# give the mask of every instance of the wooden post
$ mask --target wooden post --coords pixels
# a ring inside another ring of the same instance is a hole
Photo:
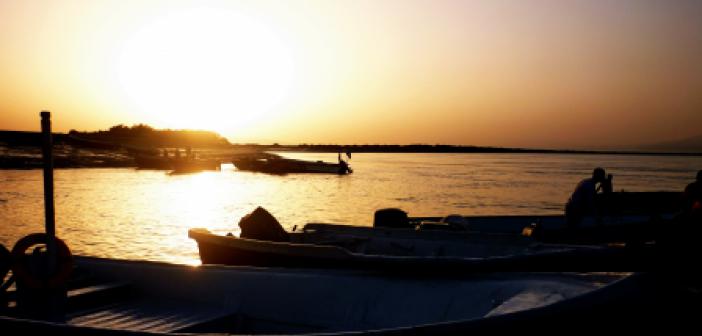
[[[55,244],[55,220],[54,197],[53,162],[53,144],[52,140],[50,112],[46,111],[40,112],[41,118],[42,146],[43,168],[44,195],[45,215],[45,231],[47,235],[48,270],[47,274],[51,274],[54,269],[56,257]]]
[[[54,196],[53,161],[50,112],[43,110],[40,114],[41,119],[43,171],[45,216],[46,252],[36,249],[26,258],[22,258],[21,262],[26,263],[25,267],[30,269],[33,277],[39,278],[38,280],[47,280],[56,274],[58,267],[58,255],[55,229]],[[67,302],[67,288],[64,283],[58,287],[30,287],[28,283],[21,279],[17,279],[17,305],[19,316],[34,319],[38,319],[55,322],[65,322],[65,314]]]

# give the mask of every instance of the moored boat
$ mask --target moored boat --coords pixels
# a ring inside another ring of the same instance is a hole
[[[346,161],[341,160],[337,163],[332,163],[320,161],[309,161],[285,158],[278,156],[267,156],[263,157],[257,156],[239,156],[232,158],[233,165],[238,169],[244,171],[251,171],[272,174],[316,173],[325,174],[337,174],[342,175],[352,173],[352,170]]]
[[[550,315],[555,311],[570,312],[569,318],[582,321],[598,317],[601,312],[592,308],[604,308],[608,304],[623,305],[651,288],[641,287],[642,275],[623,273],[609,275],[565,273],[476,273],[461,277],[440,277],[423,274],[398,277],[384,272],[253,268],[245,267],[205,266],[196,267],[152,262],[76,257],[73,277],[69,282],[64,318],[47,322],[15,314],[15,308],[5,308],[0,319],[0,328],[26,334],[33,332],[55,335],[126,335],[190,333],[253,334],[294,334],[355,332],[362,334],[383,334],[405,333],[416,328],[430,334],[453,334],[459,331],[476,330],[489,331],[482,325],[513,320],[515,328],[526,321],[552,324]]]
[[[672,224],[674,205],[657,209],[648,206],[645,214],[621,207],[605,216],[586,216],[577,228],[570,227],[565,216],[449,216],[444,219],[432,218],[408,218],[405,212],[398,209],[377,210],[373,227],[318,223],[308,223],[300,231],[286,232],[277,220],[264,209],[260,208],[240,220],[241,237],[215,235],[204,229],[189,230],[189,236],[197,241],[202,262],[236,265],[277,266],[299,267],[303,266],[372,267],[396,259],[384,257],[397,256],[413,258],[461,259],[455,262],[464,262],[468,259],[495,258],[555,254],[566,251],[591,250],[595,245],[618,244],[625,246],[651,246]],[[646,252],[637,251],[638,256],[630,255],[628,263],[635,265],[652,256],[652,248],[645,248]],[[644,193],[617,197],[651,199],[651,194]],[[677,193],[664,194],[667,199],[676,199]]]
[[[174,160],[173,165],[173,173],[188,173],[204,171],[215,171],[221,169],[221,161],[214,159],[184,159],[180,160]]]
[[[435,268],[449,265],[474,263],[476,259],[498,261],[512,260],[516,266],[529,259],[532,267],[544,267],[543,260],[562,261],[568,258],[579,258],[585,270],[591,270],[588,265],[609,265],[607,270],[653,269],[659,265],[659,256],[655,242],[671,232],[679,193],[632,193],[608,195],[613,202],[606,213],[586,215],[575,229],[570,225],[566,217],[561,215],[533,216],[449,216],[445,218],[408,218],[404,211],[397,209],[377,210],[373,227],[318,223],[308,223],[300,231],[286,232],[274,217],[260,207],[240,221],[241,237],[215,235],[204,229],[189,230],[189,236],[197,241],[202,263],[240,265],[304,267],[381,268],[387,267],[398,268],[418,266]],[[605,257],[602,251],[594,251],[597,246],[606,246],[616,244],[622,248],[607,248],[609,256]],[[655,199],[657,206],[650,205]],[[644,206],[636,208],[632,204]]]
[[[631,242],[640,243],[654,241],[667,229],[680,210],[681,192],[617,192],[607,195],[599,195],[600,211],[586,214],[575,227],[570,226],[566,215],[502,215],[468,216],[454,215],[443,217],[407,217],[406,213],[398,209],[386,209],[376,212],[376,219],[372,225],[351,225],[320,223],[309,223],[302,228],[302,232],[310,234],[323,235],[330,239],[335,236],[375,237],[412,239],[420,238],[443,239],[457,238],[463,240],[473,237],[486,237],[527,235],[541,242],[555,243],[582,244],[624,243]]]
[[[529,245],[524,244],[506,245],[503,239],[500,244],[464,244],[465,252],[474,254],[462,255],[452,254],[444,255],[418,254],[416,250],[408,254],[370,254],[341,247],[338,241],[315,244],[304,244],[285,242],[277,242],[216,235],[202,229],[191,229],[188,235],[197,242],[201,261],[205,264],[242,265],[269,267],[312,268],[336,268],[378,270],[409,274],[416,272],[438,274],[461,274],[479,271],[547,271],[562,270],[588,272],[593,271],[651,270],[656,268],[658,261],[655,247],[628,248],[620,247],[557,245]],[[426,242],[412,241],[413,247],[427,248],[420,245]],[[348,244],[347,240],[341,244]]]
[[[172,170],[174,167],[174,159],[172,158],[154,155],[147,155],[139,154],[135,156],[135,162],[138,169],[143,169],[166,170]]]

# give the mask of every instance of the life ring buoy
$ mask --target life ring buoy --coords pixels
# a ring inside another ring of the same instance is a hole
[[[5,277],[9,271],[11,267],[12,263],[12,259],[9,251],[5,246],[0,244],[0,284],[1,286],[4,281]]]
[[[73,269],[73,260],[72,255],[67,245],[60,238],[55,238],[56,256],[55,271],[47,277],[43,277],[32,272],[27,262],[26,251],[30,248],[36,245],[45,245],[48,241],[48,236],[44,233],[36,233],[25,236],[16,243],[11,252],[12,260],[12,271],[18,282],[26,285],[30,288],[39,289],[48,289],[59,288],[67,282]]]

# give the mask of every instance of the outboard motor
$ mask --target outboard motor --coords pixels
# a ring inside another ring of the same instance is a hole
[[[407,228],[411,229],[415,227],[409,223],[409,219],[406,212],[400,209],[394,208],[378,209],[374,215],[374,220],[373,227],[396,228]]]
[[[286,242],[290,241],[289,234],[285,231],[280,223],[265,209],[261,207],[257,207],[254,211],[242,218],[239,223],[241,230],[240,238],[244,238],[280,242]]]
[[[9,298],[7,294],[7,290],[12,283],[13,279],[7,279],[7,283],[5,280],[7,277],[7,275],[11,268],[12,261],[10,253],[4,245],[0,244],[0,313],[5,313],[8,307]]]

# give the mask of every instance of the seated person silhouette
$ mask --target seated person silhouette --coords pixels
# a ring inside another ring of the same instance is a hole
[[[600,183],[599,187],[597,189],[598,192],[601,192],[605,194],[613,192],[613,176],[612,174],[608,174],[606,179]]]
[[[687,185],[684,191],[683,196],[684,201],[683,208],[683,214],[688,218],[695,218],[699,219],[702,215],[702,170],[697,172],[695,181]]]
[[[595,197],[599,189],[606,193],[612,192],[612,175],[610,174],[608,178],[605,178],[606,174],[603,168],[598,167],[593,170],[592,177],[584,179],[579,182],[569,199],[566,205],[565,210],[568,228],[573,229],[577,227],[584,216],[591,213],[595,210]]]

